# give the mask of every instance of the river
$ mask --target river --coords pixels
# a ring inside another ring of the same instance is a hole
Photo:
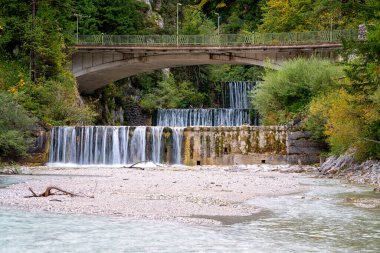
[[[189,252],[204,252],[208,251],[217,252],[380,252],[380,208],[365,204],[354,204],[346,199],[364,198],[379,201],[380,195],[372,192],[370,188],[350,185],[344,185],[335,180],[301,177],[302,183],[310,187],[308,192],[300,193],[276,197],[259,197],[249,201],[250,204],[263,208],[264,212],[248,217],[203,217],[222,221],[223,225],[215,226],[202,226],[155,220],[140,220],[131,218],[65,214],[54,214],[43,212],[30,212],[0,207],[0,252]]]

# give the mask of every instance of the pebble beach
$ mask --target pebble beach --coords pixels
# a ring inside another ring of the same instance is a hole
[[[307,187],[300,184],[299,176],[295,176],[291,173],[281,173],[296,171],[296,167],[288,165],[261,165],[220,167],[208,166],[191,167],[179,166],[157,166],[153,164],[142,164],[135,168],[124,167],[120,168],[70,168],[48,167],[24,168],[21,175],[15,176],[20,182],[0,190],[0,206],[35,211],[43,211],[57,213],[86,214],[165,220],[196,224],[221,224],[219,219],[207,219],[203,217],[248,217],[260,213],[260,209],[245,202],[259,196],[277,196],[306,191]],[[46,197],[27,197],[32,195],[29,188],[38,194],[43,193],[48,186],[54,186],[77,195],[73,197],[53,190],[54,195]]]

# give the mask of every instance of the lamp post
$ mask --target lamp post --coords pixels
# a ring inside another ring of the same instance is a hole
[[[330,43],[332,41],[333,35],[333,19],[331,15],[330,20]]]
[[[220,14],[215,12],[215,15],[217,15],[217,34],[220,35]]]
[[[77,30],[76,35],[77,43],[79,43],[79,19],[85,17],[89,17],[91,16],[83,15],[75,13],[74,15],[76,18],[76,32]]]
[[[176,15],[177,13],[176,18],[176,27],[177,43],[177,47],[179,43],[178,37],[179,35],[179,6],[183,5],[181,3],[177,3],[177,8]]]

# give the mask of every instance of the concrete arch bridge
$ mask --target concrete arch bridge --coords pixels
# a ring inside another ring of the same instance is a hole
[[[264,66],[268,61],[273,69],[279,69],[285,60],[297,57],[310,57],[314,55],[319,57],[336,59],[337,55],[336,50],[342,48],[342,40],[357,39],[357,32],[352,30],[335,30],[331,31],[321,31],[293,33],[260,33],[231,35],[226,34],[218,35],[95,35],[80,35],[76,37],[75,51],[72,56],[72,70],[78,82],[80,92],[89,93],[113,81],[138,74],[164,68],[208,64],[239,64]]]

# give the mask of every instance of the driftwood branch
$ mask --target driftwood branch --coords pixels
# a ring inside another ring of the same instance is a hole
[[[140,161],[138,162],[137,162],[131,165],[126,167],[127,168],[136,168],[144,170],[144,168],[134,166],[141,163],[145,163],[149,161]]]
[[[144,170],[144,168],[140,167],[135,166],[137,165],[137,164],[150,162],[154,164],[158,167],[166,167],[159,164],[157,164],[150,160],[147,161],[140,161],[133,164],[129,166],[124,166],[124,168],[134,168]]]
[[[28,189],[32,194],[32,196],[26,196],[26,198],[35,197],[47,197],[53,195],[57,195],[51,191],[53,190],[57,190],[55,191],[62,192],[64,194],[68,195],[72,197],[77,196],[81,196],[64,190],[60,188],[53,186],[49,186],[49,188],[48,186],[44,192],[40,194],[36,194],[33,190],[33,189],[29,187]]]
[[[83,193],[81,194],[85,197],[92,198],[95,198],[95,194],[94,196],[97,187],[97,183],[96,181],[95,186],[93,190],[92,195],[88,195]]]
[[[132,168],[130,169],[134,168],[132,169],[146,170],[144,168],[135,166],[135,165],[146,162],[148,161],[140,161],[138,162],[137,162],[129,166],[123,166],[123,168]]]

